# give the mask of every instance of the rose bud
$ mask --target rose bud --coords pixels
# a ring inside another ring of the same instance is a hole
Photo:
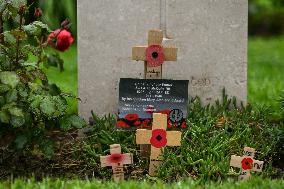
[[[61,24],[61,28],[64,29],[69,29],[71,25],[70,21],[67,19],[65,19]]]
[[[35,8],[34,16],[38,18],[42,16],[42,9],[38,7],[39,8]]]
[[[64,29],[63,30],[59,29],[57,29],[48,36],[48,41],[47,41],[49,45],[50,45],[56,49],[62,52],[63,52],[69,48],[74,41],[74,40],[70,32]]]

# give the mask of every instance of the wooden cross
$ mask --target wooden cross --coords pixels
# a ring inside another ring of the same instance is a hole
[[[112,166],[113,174],[114,181],[118,182],[124,180],[124,174],[123,165],[128,164],[133,164],[133,155],[129,153],[123,154],[121,154],[121,148],[120,144],[112,144],[114,145],[110,145],[110,153],[111,155],[104,156],[100,156],[101,166],[101,167]]]
[[[147,79],[161,79],[162,77],[162,65],[164,61],[176,61],[177,59],[177,48],[173,47],[164,47],[161,45],[163,40],[163,31],[161,30],[150,30],[148,33],[148,46],[136,46],[132,48],[132,59],[137,61],[140,60],[144,61],[144,78]]]
[[[240,168],[242,169],[241,173],[239,177],[239,180],[245,180],[249,178],[250,176],[250,170],[260,172],[262,172],[262,170],[264,162],[262,161],[257,160],[253,159],[255,154],[255,149],[247,147],[244,148],[243,156],[238,156],[232,155],[231,157],[230,166]]]
[[[139,144],[151,144],[151,153],[150,158],[149,175],[153,177],[156,173],[157,167],[161,162],[162,158],[161,156],[162,152],[162,148],[166,146],[180,146],[181,144],[181,132],[179,131],[166,131],[167,125],[167,115],[165,114],[157,113],[153,113],[153,121],[152,130],[140,129],[139,128],[136,132],[136,143]]]

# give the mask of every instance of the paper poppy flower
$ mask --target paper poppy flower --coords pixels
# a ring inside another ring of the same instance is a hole
[[[149,67],[156,67],[162,65],[165,60],[164,50],[162,46],[158,45],[152,45],[148,47],[147,46],[146,53],[146,59]]]
[[[150,119],[146,119],[142,121],[142,127],[145,128],[150,128],[151,120]]]
[[[138,120],[134,122],[134,126],[138,127],[139,126],[141,125],[141,121],[139,120]]]
[[[187,125],[185,121],[183,121],[181,125],[182,130],[183,129],[187,128]]]
[[[167,126],[170,130],[172,127],[173,126],[171,121],[169,119],[168,122],[168,126]]]
[[[152,131],[152,136],[150,140],[151,145],[157,148],[161,148],[165,146],[166,146],[167,142],[166,134],[167,136],[166,130],[160,129],[156,129]]]
[[[124,159],[124,155],[122,154],[113,154],[109,156],[108,155],[107,161],[108,163],[115,164],[122,163]]]
[[[126,120],[129,121],[134,121],[138,119],[139,118],[138,114],[127,114],[125,117]]]
[[[245,170],[252,169],[253,163],[253,162],[252,158],[245,158],[241,161],[242,165],[242,169]]]
[[[119,128],[130,128],[130,126],[126,123],[125,122],[120,120],[121,121],[117,121],[116,126]]]

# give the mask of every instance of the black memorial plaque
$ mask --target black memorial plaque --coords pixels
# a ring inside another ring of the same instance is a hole
[[[167,114],[168,118],[168,128],[178,129],[187,127],[186,122],[188,99],[188,80],[176,80],[154,79],[139,79],[121,78],[119,85],[119,103],[118,118],[116,126],[117,128],[124,129],[151,128],[152,116],[153,113],[162,113]]]

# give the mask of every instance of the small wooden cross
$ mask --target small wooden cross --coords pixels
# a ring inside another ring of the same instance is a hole
[[[124,180],[124,174],[123,165],[128,164],[133,164],[133,155],[129,153],[123,154],[121,154],[121,148],[120,144],[112,144],[114,145],[110,145],[110,153],[111,155],[104,156],[100,156],[101,166],[101,167],[112,166],[113,174],[114,181],[118,182]]]
[[[165,114],[157,113],[153,113],[153,121],[152,130],[140,129],[137,130],[136,135],[136,143],[139,144],[151,144],[151,151],[150,160],[149,175],[153,177],[156,173],[157,167],[161,162],[162,158],[161,156],[162,152],[162,148],[166,146],[180,146],[181,144],[181,134],[183,134],[179,131],[166,131],[167,125],[167,115]]]
[[[161,45],[163,40],[163,31],[161,30],[150,30],[148,33],[148,46],[136,46],[132,48],[132,59],[137,61],[141,60],[145,62],[144,77],[146,79],[161,79],[162,77],[162,65],[164,61],[176,61],[177,59],[177,48],[173,47],[164,47]]]
[[[264,162],[262,161],[257,160],[253,159],[255,154],[255,149],[249,147],[245,147],[243,152],[243,156],[238,156],[232,155],[231,157],[230,166],[240,168],[242,169],[241,173],[239,177],[239,180],[244,180],[249,179],[250,175],[250,170],[260,172],[262,172],[262,170]]]

